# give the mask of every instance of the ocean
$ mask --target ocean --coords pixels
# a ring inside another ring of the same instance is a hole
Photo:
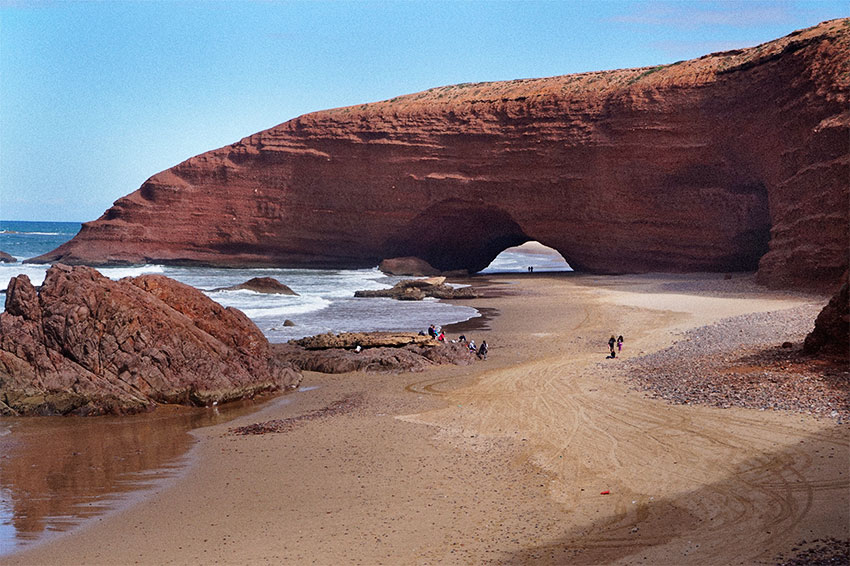
[[[414,302],[377,298],[354,298],[354,291],[388,288],[404,278],[385,275],[377,269],[337,270],[266,268],[241,269],[152,265],[97,268],[106,276],[115,280],[125,277],[151,273],[161,274],[200,289],[219,304],[239,308],[260,328],[271,342],[281,342],[326,332],[395,331],[420,331],[432,324],[442,326],[480,316],[474,308],[443,303],[432,299]],[[80,223],[57,222],[0,221],[0,251],[5,251],[18,260],[16,264],[0,264],[0,289],[5,290],[11,278],[25,273],[34,285],[42,284],[48,266],[19,263],[23,260],[51,251],[74,236],[80,229]],[[525,272],[531,264],[537,272],[569,270],[568,266],[556,252],[538,245],[527,244],[504,252],[482,273]],[[247,291],[214,291],[248,281],[254,277],[271,277],[290,287],[298,296],[271,295]],[[284,326],[285,320],[291,320],[296,326]]]
[[[256,409],[258,401],[250,400],[209,409],[164,407],[145,415],[80,419],[45,417],[26,419],[0,418],[0,557],[121,507],[187,468],[187,454],[194,441],[187,433],[190,429],[222,422]],[[144,265],[139,266],[98,268],[105,275],[113,279],[150,273],[163,274],[202,290],[221,305],[237,307],[250,317],[273,343],[329,331],[419,331],[431,324],[444,325],[480,316],[474,308],[447,304],[428,299],[418,302],[353,297],[355,290],[388,288],[403,278],[386,276],[378,270],[238,269]],[[11,278],[25,273],[35,285],[41,284],[49,266],[24,264],[20,261],[51,251],[74,236],[80,228],[80,223],[0,221],[0,249],[17,258],[18,264],[0,264],[0,289],[5,290]],[[483,273],[524,272],[533,265],[535,272],[569,270],[569,266],[552,250],[533,243],[503,252]],[[293,289],[299,296],[278,296],[245,291],[214,291],[260,276],[273,277]],[[274,403],[297,402],[298,392],[268,401]],[[282,325],[287,318],[297,325],[292,327]]]
[[[273,268],[239,269],[173,266],[152,264],[126,267],[103,267],[97,269],[104,275],[115,280],[125,277],[152,273],[164,275],[197,288],[222,305],[239,308],[258,325],[271,342],[281,342],[326,332],[365,331],[417,331],[426,329],[431,324],[443,325],[466,320],[479,315],[472,307],[452,305],[429,299],[419,302],[404,302],[378,298],[354,298],[354,291],[388,288],[403,278],[386,276],[376,268],[353,270],[284,269]],[[34,257],[52,250],[74,236],[80,228],[80,223],[0,221],[0,250],[7,252],[20,262],[15,264],[0,264],[0,288],[5,290],[11,278],[25,273],[35,286],[42,283],[48,266],[19,263],[24,259]],[[246,291],[214,291],[248,281],[254,277],[271,277],[290,287],[298,296],[273,295]],[[291,320],[296,326],[284,326],[285,320]]]

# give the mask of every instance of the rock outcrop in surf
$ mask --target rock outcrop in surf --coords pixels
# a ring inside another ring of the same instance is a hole
[[[442,299],[472,299],[478,296],[476,291],[471,287],[453,287],[445,282],[446,277],[434,277],[424,279],[402,280],[389,289],[371,290],[361,290],[355,291],[354,297],[367,298],[392,298],[397,300],[414,301],[422,300],[427,297]]]
[[[205,406],[297,386],[302,374],[273,356],[266,337],[240,310],[222,307],[195,289],[158,274],[112,281],[91,268],[56,265],[49,269],[42,287],[37,292],[25,274],[11,279],[6,296],[5,311],[0,316],[0,415],[80,414],[85,415],[133,413],[148,410],[161,403]]]
[[[848,266],[848,211],[850,164],[850,20],[840,18],[752,48],[726,51],[668,65],[546,78],[446,86],[381,102],[311,113],[193,158],[151,177],[137,191],[117,201],[99,220],[85,224],[76,238],[35,261],[98,264],[161,262],[237,266],[373,267],[386,258],[417,257],[439,271],[484,269],[502,250],[533,239],[558,251],[575,270],[598,273],[758,270],[759,281],[775,286],[832,284]]]
[[[253,291],[259,293],[297,296],[298,294],[291,289],[274,278],[268,277],[255,277],[243,283],[223,288],[214,289],[214,291],[243,290]]]

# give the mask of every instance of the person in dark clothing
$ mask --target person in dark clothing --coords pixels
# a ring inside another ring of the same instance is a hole
[[[488,346],[486,341],[483,341],[479,348],[478,347],[478,352],[477,354],[480,359],[486,360],[488,351]]]
[[[608,342],[611,357],[614,357],[616,340],[613,334],[611,336]]]

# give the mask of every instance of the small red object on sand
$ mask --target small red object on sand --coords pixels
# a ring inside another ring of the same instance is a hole
[[[609,495],[610,493],[610,491],[609,490],[605,490],[600,493],[602,495]]]

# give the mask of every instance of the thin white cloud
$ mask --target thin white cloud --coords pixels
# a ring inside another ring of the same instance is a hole
[[[740,41],[658,41],[649,43],[649,46],[670,57],[691,58],[711,53],[726,51],[747,47],[746,45],[742,45]]]
[[[692,28],[714,26],[747,27],[759,25],[783,24],[792,21],[792,15],[787,2],[752,2],[736,0],[715,2],[658,2],[637,4],[636,9],[611,18],[614,22],[647,25],[670,26],[682,28]]]

